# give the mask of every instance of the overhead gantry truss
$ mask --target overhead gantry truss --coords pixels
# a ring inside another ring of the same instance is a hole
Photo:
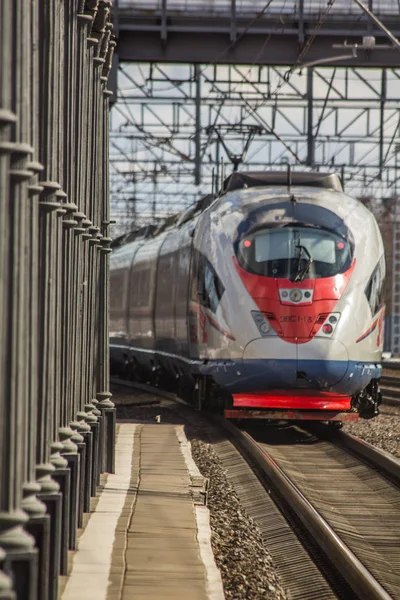
[[[373,194],[378,197],[396,194],[400,188],[400,68],[374,69],[334,67],[320,67],[297,69],[285,81],[286,67],[251,65],[175,65],[155,63],[120,64],[118,79],[118,100],[112,111],[111,149],[112,199],[117,217],[127,220],[126,226],[152,221],[182,209],[221,184],[221,158],[225,164],[225,175],[233,171],[235,159],[245,169],[286,168],[287,163],[305,169],[338,170],[343,177],[346,191],[354,195]]]
[[[248,169],[285,168],[288,162],[302,169],[332,169],[340,171],[348,192],[358,195],[390,196],[398,192],[400,68],[400,0],[118,0],[114,13],[114,23],[118,41],[118,90],[112,114],[111,155],[113,206],[127,226],[154,221],[191,204],[200,196],[220,186],[223,175],[238,167]]]

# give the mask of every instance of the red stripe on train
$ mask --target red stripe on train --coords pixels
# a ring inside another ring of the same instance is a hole
[[[363,340],[367,337],[376,329],[378,322],[379,318],[377,318],[373,323],[356,341],[356,343],[358,343]]]

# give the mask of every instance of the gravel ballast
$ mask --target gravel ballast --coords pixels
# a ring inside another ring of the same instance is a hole
[[[400,409],[388,406],[380,406],[381,414],[376,418],[369,420],[360,419],[358,422],[344,424],[343,430],[356,436],[375,446],[392,454],[396,457],[400,459]]]
[[[223,468],[217,455],[210,445],[197,440],[192,440],[192,455],[201,473],[210,480],[208,495],[208,507],[210,511],[210,523],[212,531],[212,546],[217,565],[221,572],[226,600],[286,600],[286,596],[271,558],[267,552],[263,542],[259,528],[243,509],[232,485],[228,482]]]

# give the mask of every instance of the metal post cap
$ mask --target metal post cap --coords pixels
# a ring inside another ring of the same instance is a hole
[[[77,413],[77,419],[79,423],[79,431],[83,433],[90,432],[91,428],[90,427],[86,421],[87,413],[81,411]]]

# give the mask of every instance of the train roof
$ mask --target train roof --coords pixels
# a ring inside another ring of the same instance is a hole
[[[155,237],[167,229],[174,226],[179,227],[186,222],[192,219],[197,214],[206,209],[216,198],[214,195],[209,194],[198,201],[187,209],[181,212],[167,217],[157,225],[149,225],[138,228],[115,239],[111,244],[111,248],[114,249],[125,245],[133,241],[141,239],[147,239],[151,237]]]
[[[251,171],[249,172],[233,172],[224,182],[224,193],[240,189],[256,187],[277,186],[288,186],[288,171]],[[290,174],[290,182],[292,186],[298,186],[317,187],[339,192],[343,192],[342,184],[339,176],[334,173],[308,172],[292,172]]]
[[[199,200],[189,208],[179,213],[170,216],[157,225],[149,225],[138,228],[113,240],[111,247],[115,249],[137,240],[155,237],[170,227],[179,227],[186,222],[191,220],[194,216],[202,212],[216,200],[217,196],[210,194]],[[247,172],[234,172],[224,180],[222,196],[231,191],[257,187],[267,187],[288,186],[288,171],[249,171]],[[292,186],[316,187],[338,192],[343,192],[342,184],[339,176],[335,173],[309,172],[300,172],[290,171],[290,182]]]

